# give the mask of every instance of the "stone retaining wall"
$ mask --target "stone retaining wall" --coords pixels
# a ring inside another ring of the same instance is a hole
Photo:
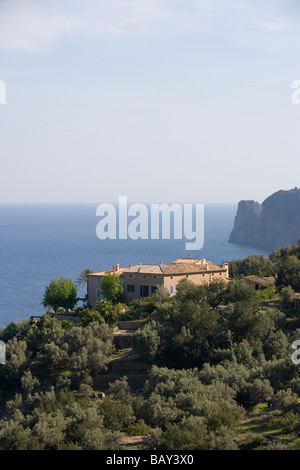
[[[118,321],[117,323],[117,327],[122,330],[136,330],[140,328],[143,328],[147,322],[145,321]]]
[[[130,361],[120,361],[116,360],[109,363],[108,367],[110,370],[119,371],[129,370],[132,371],[145,370],[149,370],[152,366],[148,364],[147,363]]]
[[[74,323],[80,323],[80,318],[77,316],[66,315],[60,314],[55,314],[51,316],[59,321],[66,321]]]
[[[114,343],[117,349],[126,349],[131,347],[131,340],[133,335],[115,335],[113,339],[114,341]]]

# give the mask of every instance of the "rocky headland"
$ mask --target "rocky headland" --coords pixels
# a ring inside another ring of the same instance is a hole
[[[264,248],[272,250],[276,248],[281,248],[288,245],[297,243],[300,236],[300,189],[295,188],[290,190],[281,190],[273,194],[269,197],[261,204],[252,200],[243,200],[239,202],[233,229],[230,235],[229,242],[233,243],[237,243]]]

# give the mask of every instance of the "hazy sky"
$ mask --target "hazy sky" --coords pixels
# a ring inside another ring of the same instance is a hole
[[[121,194],[136,202],[235,202],[241,199],[253,199],[261,201],[276,190],[300,186],[300,105],[291,104],[292,83],[300,78],[300,1],[278,0],[34,0],[28,1],[0,0],[0,79],[6,83],[6,104],[0,104],[0,202],[115,202]]]

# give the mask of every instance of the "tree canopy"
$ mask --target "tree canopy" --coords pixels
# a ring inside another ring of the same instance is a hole
[[[45,289],[43,300],[43,305],[46,307],[51,307],[55,312],[61,307],[65,309],[73,309],[78,301],[77,294],[78,288],[71,278],[65,278],[62,275],[61,278],[56,280],[52,279],[49,285]]]
[[[105,298],[115,304],[120,303],[125,301],[125,296],[123,286],[121,283],[119,276],[117,276],[115,272],[108,272],[102,277],[101,282],[101,291]]]

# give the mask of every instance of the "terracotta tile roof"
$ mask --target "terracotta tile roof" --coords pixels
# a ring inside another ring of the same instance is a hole
[[[108,272],[114,272],[118,275],[125,273],[159,274],[165,275],[180,274],[191,274],[215,271],[225,271],[227,267],[216,265],[203,259],[180,258],[167,265],[161,264],[157,265],[151,264],[139,264],[131,266],[125,268],[121,268],[117,271],[112,270]],[[109,270],[90,274],[90,276],[101,276],[105,275]]]
[[[106,271],[95,272],[87,275],[90,276],[103,276],[108,273],[112,273],[113,272],[118,275],[121,275],[126,268],[119,268],[119,270],[117,271],[112,269],[104,270]]]
[[[213,264],[205,260],[180,259],[179,259],[168,265],[163,265],[162,268],[164,275],[175,274],[193,274],[214,271],[227,270],[224,266],[222,267],[218,265]]]
[[[153,274],[163,274],[162,267],[161,265],[140,264],[127,268],[123,268],[123,272],[126,273],[134,273]]]
[[[271,276],[267,277],[261,277],[253,275],[254,276],[246,276],[245,280],[246,279],[247,279],[254,282],[254,283],[261,284],[273,284],[271,285],[275,286],[276,278]]]

